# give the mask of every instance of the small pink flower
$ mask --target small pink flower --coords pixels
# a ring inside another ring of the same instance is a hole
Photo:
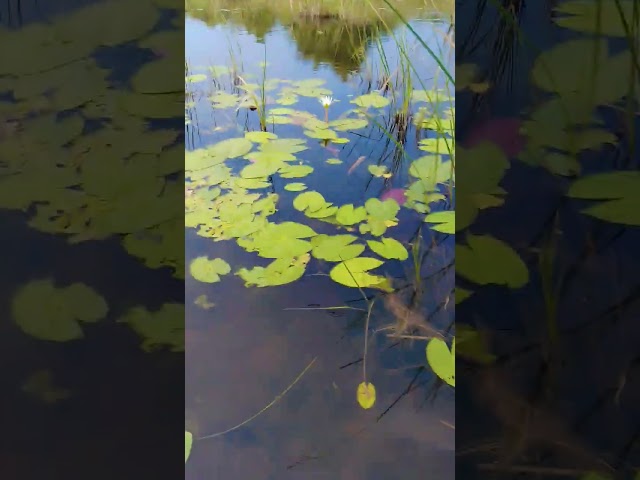
[[[406,201],[405,190],[400,188],[394,188],[385,192],[381,195],[380,200],[384,201],[390,198],[396,201],[399,205],[403,205]]]
[[[497,146],[510,158],[515,157],[525,148],[526,138],[520,131],[522,123],[519,118],[507,117],[502,118],[495,118],[476,124],[471,130],[465,143],[466,148],[471,148],[485,141],[491,142]]]

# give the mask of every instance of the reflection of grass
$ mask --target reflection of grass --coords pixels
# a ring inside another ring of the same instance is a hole
[[[388,6],[384,0],[325,0],[185,0],[185,10],[191,16],[210,23],[216,23],[228,21],[243,23],[250,31],[261,23],[277,21],[287,25],[303,19],[318,21],[334,19],[340,20],[344,24],[366,24],[377,23],[380,14],[389,22],[398,23],[398,17]],[[401,2],[394,2],[398,11],[406,17],[418,14],[423,16],[447,14],[453,14],[454,2],[447,0],[405,0]]]

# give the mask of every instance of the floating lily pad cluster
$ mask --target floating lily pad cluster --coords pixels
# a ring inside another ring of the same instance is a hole
[[[72,243],[119,235],[126,250],[152,268],[171,267],[177,277],[184,277],[184,261],[175,254],[183,240],[176,235],[182,213],[175,199],[181,197],[182,179],[175,180],[183,168],[183,150],[175,147],[179,131],[150,128],[148,121],[176,117],[176,106],[184,97],[175,59],[182,56],[180,30],[154,31],[166,2],[145,0],[132,5],[122,0],[110,0],[85,7],[45,24],[36,24],[14,31],[0,30],[0,91],[12,97],[11,101],[0,102],[0,111],[4,122],[0,129],[0,208],[34,211],[28,223],[38,230],[67,236]],[[110,79],[110,70],[99,64],[93,55],[99,50],[131,43],[141,49],[156,52],[157,58],[141,66],[124,86]],[[115,15],[121,18],[116,29],[101,19]]]
[[[142,0],[133,4],[122,0],[108,0],[86,6],[44,23],[28,25],[18,30],[0,30],[0,93],[8,99],[0,102],[0,208],[26,212],[30,226],[41,231],[65,236],[73,243],[114,237],[120,240],[124,249],[151,268],[170,267],[177,278],[184,278],[182,209],[176,200],[183,197],[183,149],[177,143],[180,131],[151,127],[153,120],[179,118],[184,94],[176,59],[183,57],[182,12],[165,0]],[[13,300],[13,319],[23,332],[42,340],[60,342],[77,340],[108,314],[107,302],[100,294],[85,284],[57,285],[51,280],[36,280],[21,286]],[[120,322],[131,326],[143,339],[143,347],[149,349],[168,345],[175,350],[183,349],[183,304],[167,304],[156,313],[134,308],[120,317]],[[97,58],[97,53],[124,45],[154,53],[155,58],[139,67],[128,80],[119,78]],[[173,30],[157,31],[163,10],[174,9]],[[119,17],[117,27],[103,19]]]
[[[187,187],[185,222],[187,227],[196,228],[199,235],[218,241],[232,239],[245,250],[272,261],[267,267],[240,268],[235,272],[250,286],[266,287],[291,283],[302,276],[311,257],[330,262],[341,262],[330,272],[331,278],[342,285],[389,289],[384,276],[367,273],[383,265],[384,260],[361,256],[367,245],[358,242],[359,237],[349,234],[319,235],[310,226],[295,222],[274,223],[268,219],[276,212],[280,197],[276,194],[263,192],[270,184],[269,178],[275,175],[285,178],[294,178],[310,174],[314,168],[300,163],[296,154],[307,149],[305,140],[279,138],[273,134],[253,132],[242,137],[224,140],[206,148],[186,153]],[[312,221],[323,221],[342,229],[380,237],[390,228],[398,224],[397,215],[401,207],[393,200],[368,199],[361,207],[350,204],[339,206],[327,201],[318,191],[302,191],[293,199],[293,208],[303,213]],[[202,257],[191,264],[192,275],[200,281],[218,281],[220,274],[228,273],[227,266]],[[408,256],[406,247],[396,240],[383,237],[378,241],[368,241],[370,249],[385,259],[405,260]],[[296,191],[301,182],[292,182]]]
[[[350,139],[340,134],[365,128],[370,125],[371,112],[389,107],[390,99],[376,92],[367,93],[349,101],[354,107],[335,119],[321,119],[309,112],[291,107],[302,97],[316,98],[331,94],[321,78],[296,81],[263,78],[262,82],[248,83],[244,80],[238,91],[218,89],[207,99],[214,109],[262,109],[270,131],[249,131],[238,137],[221,140],[208,147],[186,152],[186,228],[196,228],[198,235],[211,238],[215,241],[232,240],[247,251],[272,261],[266,266],[238,268],[235,273],[249,286],[267,287],[289,283],[301,278],[311,258],[326,262],[338,262],[329,273],[334,281],[347,286],[390,289],[384,275],[371,272],[391,260],[405,261],[408,257],[406,246],[386,235],[388,229],[398,225],[398,214],[401,207],[396,200],[372,198],[360,205],[351,204],[337,205],[325,198],[321,192],[310,190],[300,179],[314,173],[314,167],[305,163],[300,154],[308,149],[308,142],[347,143]],[[406,193],[406,206],[425,214],[431,210],[431,204],[446,199],[441,187],[454,181],[452,162],[455,152],[451,130],[444,135],[423,140],[418,147],[426,154],[410,163],[409,171],[412,181]],[[280,195],[270,191],[274,177],[287,180],[284,190],[297,193],[291,206],[307,217],[309,221],[333,224],[337,230],[335,235],[318,234],[307,224],[292,222],[274,223],[269,219],[282,205]],[[298,125],[306,138],[280,138],[277,133],[279,124]],[[224,78],[233,76],[232,70],[217,66],[207,72],[220,85]],[[452,233],[453,218],[446,216],[434,220],[442,233]],[[392,176],[384,166],[370,165],[369,170],[372,175],[384,178]],[[414,91],[415,101],[419,102],[440,92]],[[204,81],[202,75],[186,77],[187,83]],[[341,160],[333,157],[326,164],[341,164]],[[365,254],[367,248],[381,259]],[[362,241],[366,235],[379,239]],[[197,279],[203,275],[192,273]]]
[[[510,156],[531,165],[544,168],[554,175],[571,179],[580,176],[583,151],[598,150],[618,144],[618,137],[605,125],[602,113],[605,107],[627,111],[629,91],[639,91],[629,83],[635,66],[632,50],[624,49],[613,52],[605,38],[590,36],[595,33],[611,37],[628,37],[628,26],[633,22],[634,2],[627,0],[601,4],[570,0],[553,7],[557,14],[552,21],[561,27],[589,35],[564,41],[543,52],[537,57],[532,70],[532,84],[545,93],[544,100],[529,111],[526,119],[509,122],[519,127],[515,132],[500,131],[486,141],[468,147],[460,158],[464,189],[457,194],[457,210],[456,231],[463,230],[473,222],[481,210],[502,206],[506,192],[498,185],[510,166]],[[640,198],[640,176],[636,170],[623,170],[595,174],[573,180],[566,191],[571,199],[593,202],[582,210],[584,214],[605,221],[633,226],[640,225],[640,211],[636,206]],[[496,284],[519,289],[529,281],[527,267],[512,247],[493,237],[466,235],[464,242],[456,248],[456,270],[460,276],[475,284]],[[456,87],[475,91],[483,83],[473,65],[465,65],[464,71],[466,80]],[[470,297],[472,291],[456,288],[456,303]],[[501,262],[490,267],[485,263],[487,258],[500,258]],[[508,145],[509,136],[519,135],[524,140]],[[427,216],[426,221],[443,225],[442,218]],[[584,72],[588,72],[590,83],[584,84]],[[585,85],[584,89],[575,89],[580,84]]]

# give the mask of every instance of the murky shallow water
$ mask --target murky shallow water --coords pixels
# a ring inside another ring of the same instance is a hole
[[[435,388],[435,376],[424,368],[424,341],[395,343],[380,333],[370,336],[367,364],[367,380],[375,384],[378,398],[372,410],[362,410],[356,402],[356,387],[362,380],[364,314],[351,310],[289,310],[293,308],[345,306],[367,308],[357,290],[336,285],[326,275],[332,264],[313,259],[301,280],[279,287],[246,288],[239,277],[227,274],[220,283],[206,284],[186,276],[186,427],[196,438],[186,469],[186,479],[216,478],[261,479],[303,478],[366,479],[452,477],[454,473],[454,392],[450,387]],[[321,79],[337,101],[329,110],[332,120],[353,107],[349,100],[379,86],[375,84],[380,67],[379,44],[392,66],[399,60],[392,36],[383,35],[378,43],[366,34],[373,28],[348,29],[336,36],[335,21],[310,43],[294,23],[259,29],[255,23],[210,25],[186,16],[186,57],[191,73],[203,72],[207,66],[237,64],[250,75],[262,76],[260,62],[267,60],[267,78],[294,80]],[[298,180],[336,204],[357,203],[407,185],[409,161],[396,154],[393,142],[374,126],[342,135],[351,142],[326,148],[311,138],[298,158],[315,169],[312,175]],[[225,111],[213,109],[206,98],[218,84],[196,84],[194,108],[186,114],[191,121],[186,127],[187,149],[202,148],[257,128],[257,115],[247,109]],[[429,235],[423,227],[423,244],[432,245],[420,268],[424,293],[420,303],[434,325],[445,328],[453,320],[453,302],[446,302],[453,288],[452,243]],[[268,263],[230,241],[214,242],[186,229],[186,262],[203,255],[225,259],[235,270]],[[280,195],[272,222],[304,222],[320,233],[334,233],[333,226],[309,220],[290,206],[297,193],[285,191],[285,179],[273,178],[271,191]],[[418,73],[413,84],[433,87],[436,65],[401,28],[396,30],[418,54],[413,57]],[[391,236],[408,246],[421,226],[423,216],[402,207]],[[416,19],[412,25],[433,50],[443,49],[442,34],[447,24]],[[198,439],[231,428],[255,414],[275,399],[315,357],[315,364],[281,400],[245,426],[216,438]],[[405,262],[389,262],[385,267],[398,286],[412,283],[412,259]],[[370,333],[395,322],[379,301],[371,320]],[[322,108],[316,98],[302,98],[292,107],[322,117]],[[301,137],[299,125],[271,125],[268,129],[285,138]],[[409,126],[405,148],[410,158],[420,157],[415,129]],[[395,173],[391,179],[373,178],[367,167],[379,161]],[[365,48],[362,63],[345,62],[355,50]],[[207,310],[193,303],[201,294],[216,305]],[[341,165],[326,165],[326,159],[338,157]],[[365,163],[347,171],[364,155]]]

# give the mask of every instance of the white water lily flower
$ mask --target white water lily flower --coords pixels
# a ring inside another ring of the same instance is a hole
[[[324,96],[319,99],[319,100],[323,107],[325,108],[329,108],[329,107],[333,102],[334,101],[333,97],[329,96]]]

